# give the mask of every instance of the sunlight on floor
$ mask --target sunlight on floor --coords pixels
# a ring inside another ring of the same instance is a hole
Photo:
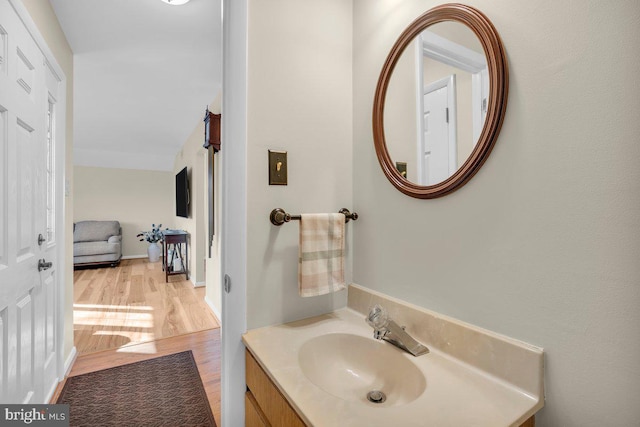
[[[118,351],[122,352],[147,353],[151,354],[155,353],[155,346],[153,342],[149,342],[152,346],[152,348],[147,348],[140,342],[154,341],[154,333],[148,333],[132,332],[120,331],[110,332],[104,331],[96,331],[92,336],[111,336],[118,337],[119,339],[126,338],[130,342],[121,346]]]
[[[110,312],[104,312],[100,314],[89,312],[78,311],[74,315],[75,324],[79,326],[94,326],[117,327],[142,328],[153,328],[153,315],[147,315],[143,316],[139,315],[122,314]]]
[[[117,305],[104,305],[88,304],[84,304],[74,303],[74,309],[88,309],[111,310],[129,310],[133,308],[140,311],[153,311],[153,307],[147,306],[135,306],[121,305],[123,306]]]
[[[94,326],[119,327],[124,326],[132,328],[153,328],[153,314],[149,312],[137,312],[139,307],[126,306],[116,307],[118,308],[86,310],[78,309],[77,305],[74,305],[74,325]],[[149,309],[153,309],[150,307],[145,307],[141,310]]]
[[[76,329],[90,329],[95,331],[90,335],[98,340],[105,339],[111,339],[122,347],[117,351],[135,353],[152,354],[156,353],[155,343],[151,342],[155,339],[154,331],[154,324],[153,307],[147,306],[79,304],[74,304],[74,325]],[[150,343],[140,345],[141,341]]]

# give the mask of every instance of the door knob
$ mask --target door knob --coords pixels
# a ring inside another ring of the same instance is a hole
[[[52,267],[52,262],[46,262],[45,259],[40,259],[38,262],[38,271],[41,271],[46,270]]]

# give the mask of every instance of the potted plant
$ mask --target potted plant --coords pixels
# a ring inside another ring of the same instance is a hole
[[[162,224],[159,224],[156,228],[156,224],[152,224],[152,231],[145,231],[136,235],[140,238],[140,241],[146,241],[150,244],[147,249],[150,262],[156,262],[159,260],[161,253],[161,247],[157,244],[163,241],[164,237],[163,233],[161,230]]]

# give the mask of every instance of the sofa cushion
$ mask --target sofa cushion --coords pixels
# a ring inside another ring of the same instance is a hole
[[[74,256],[100,255],[105,254],[120,254],[120,243],[109,243],[106,241],[97,241],[95,242],[82,242],[74,243],[73,247],[74,251]]]
[[[81,221],[74,224],[74,243],[79,242],[106,241],[112,236],[120,234],[120,223],[117,221]]]

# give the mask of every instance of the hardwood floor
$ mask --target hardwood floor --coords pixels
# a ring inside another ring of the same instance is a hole
[[[123,348],[108,350],[81,355],[76,360],[70,372],[69,377],[136,362],[188,350],[192,350],[217,426],[221,425],[220,383],[221,349],[220,329],[217,328],[159,340],[145,343],[130,345]],[[55,402],[64,385],[64,381],[59,385],[51,402]]]
[[[149,263],[147,259],[122,260],[120,266],[113,268],[83,269],[74,271],[74,343],[79,354],[87,353],[132,345],[178,335],[219,327],[219,323],[204,301],[205,287],[194,288],[192,283],[182,276],[171,276],[166,284],[161,262]]]

